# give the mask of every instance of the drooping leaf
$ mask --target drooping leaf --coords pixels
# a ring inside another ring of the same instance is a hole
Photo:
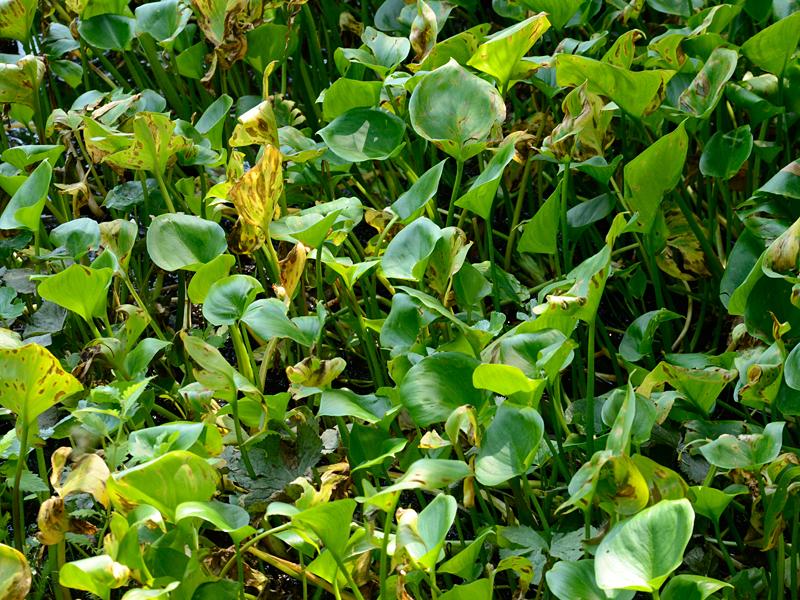
[[[773,422],[766,425],[763,433],[745,434],[737,436],[724,434],[699,449],[702,455],[712,464],[722,469],[751,469],[774,460],[779,454],[782,444],[782,435],[785,422]]]
[[[52,167],[49,161],[44,160],[39,165],[25,180],[11,198],[0,216],[0,229],[5,230],[23,228],[33,231],[38,231],[40,224],[40,217],[45,204],[52,174]]]
[[[70,562],[62,566],[59,572],[59,583],[65,587],[89,592],[105,600],[109,600],[112,590],[126,585],[130,576],[130,569],[126,566],[115,561],[107,553]]]
[[[661,595],[664,600],[704,600],[716,592],[724,588],[733,588],[731,584],[711,578],[697,575],[680,574],[674,577],[668,582]]]
[[[15,549],[4,544],[0,544],[0,597],[9,600],[23,600],[28,597],[28,593],[30,589],[32,581],[31,571],[27,561],[24,555]]]
[[[722,96],[725,84],[734,74],[738,60],[738,55],[736,51],[720,47],[715,49],[706,61],[698,74],[678,99],[679,108],[693,116],[703,119],[707,118],[714,110]]]

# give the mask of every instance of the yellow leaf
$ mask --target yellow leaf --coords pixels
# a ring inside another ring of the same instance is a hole
[[[53,488],[63,498],[74,492],[83,492],[91,494],[94,498],[104,506],[108,507],[109,501],[106,489],[106,482],[110,475],[110,471],[102,458],[95,454],[85,454],[76,460],[62,484],[63,475],[67,462],[72,453],[72,447],[63,447],[56,450],[51,457],[52,469],[50,480]]]
[[[268,234],[268,229],[283,189],[282,160],[280,152],[275,146],[267,145],[259,161],[234,184],[229,193],[229,199],[233,204],[239,217],[231,241],[231,247],[234,252],[248,254],[258,250],[264,242]]]

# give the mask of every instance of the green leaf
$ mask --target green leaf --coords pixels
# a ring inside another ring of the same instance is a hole
[[[563,560],[558,562],[546,572],[545,576],[549,590],[560,600],[575,600],[579,598],[583,600],[630,600],[635,593],[621,590],[608,591],[600,589],[595,580],[595,571],[594,560],[567,561]]]
[[[403,222],[407,222],[410,218],[436,195],[443,169],[446,159],[441,161],[429,169],[406,191],[391,204],[391,209]]]
[[[59,582],[61,586],[89,592],[99,597],[103,600],[110,600],[111,590],[125,586],[128,582],[130,575],[130,571],[128,567],[113,560],[110,556],[104,554],[70,562],[63,565],[59,571]]]
[[[456,585],[446,592],[439,596],[439,600],[491,600],[493,593],[492,582],[488,579],[480,579],[468,584]]]
[[[386,511],[390,510],[400,493],[405,490],[418,489],[432,491],[444,488],[457,482],[470,474],[470,467],[461,460],[433,459],[424,458],[416,461],[409,466],[406,471],[395,483],[382,489],[378,492],[359,499],[359,500],[378,507],[382,510]]]
[[[457,206],[470,210],[485,220],[489,219],[491,211],[504,170],[514,157],[515,152],[514,143],[508,143],[500,147],[466,193],[455,202]]]
[[[27,561],[24,555],[15,549],[4,544],[0,544],[0,596],[6,600],[23,600],[28,597],[28,593],[30,589],[32,581],[31,571]]]
[[[350,162],[361,162],[369,160],[384,160],[396,154],[402,146],[405,127],[404,121],[393,114],[378,108],[353,108],[335,119],[318,133],[333,152],[343,159]]]
[[[467,64],[476,69],[492,76],[497,80],[502,90],[507,90],[513,75],[518,69],[518,63],[528,51],[550,26],[550,22],[544,13],[540,13],[487,37],[470,59]]]
[[[171,271],[182,269],[196,271],[203,265],[210,262],[228,248],[224,230],[220,225],[193,215],[178,213],[159,215],[153,219],[147,231],[146,239],[148,254],[155,264],[164,270]]]
[[[598,547],[595,559],[595,577],[599,587],[606,590],[623,589],[648,592],[657,591],[668,577],[681,563],[693,529],[694,513],[688,499],[674,500],[663,500],[615,526],[604,538]]]
[[[541,417],[535,409],[529,407],[519,408],[506,402],[498,408],[495,416],[485,432],[475,465],[476,478],[482,485],[495,486],[519,476],[524,476],[534,459],[544,432],[544,425]]]
[[[476,389],[472,383],[473,372],[479,363],[473,358],[456,352],[439,352],[421,360],[408,371],[400,385],[400,399],[416,424],[423,427],[439,422],[444,422],[453,410],[464,404],[469,404],[479,408],[487,401],[484,393]]]
[[[220,255],[198,268],[190,280],[187,291],[191,301],[196,304],[202,304],[206,297],[211,286],[216,282],[228,276],[230,269],[234,265],[236,260],[234,256],[230,254],[220,254]]]
[[[114,474],[107,482],[109,498],[116,509],[125,514],[140,504],[149,504],[158,510],[167,519],[175,523],[176,509],[184,502],[197,501],[209,501],[215,493],[219,476],[215,469],[204,459],[187,451],[175,450],[142,464]]]
[[[228,533],[232,533],[235,540],[255,531],[249,525],[249,515],[246,510],[237,505],[229,504],[213,500],[208,501],[188,501],[178,505],[175,511],[175,519],[176,523],[186,519],[197,518],[209,523],[219,530]]]
[[[556,79],[559,86],[576,87],[589,80],[589,91],[611,98],[620,108],[634,117],[639,118],[656,110],[663,99],[667,84],[674,74],[672,70],[660,70],[632,71],[582,56],[567,54],[557,54],[556,59]]]
[[[669,581],[661,594],[662,600],[704,600],[721,589],[726,588],[734,588],[731,584],[707,577],[695,575],[686,575],[685,574],[675,576]]]
[[[331,389],[322,391],[318,416],[325,416],[342,417],[346,416],[361,419],[369,423],[376,423],[381,420],[386,413],[391,407],[391,403],[386,397],[373,395],[359,395],[347,389]]]
[[[131,44],[135,34],[136,22],[133,18],[117,14],[99,14],[87,19],[80,19],[76,28],[81,37],[88,45],[100,50],[110,50],[127,51],[131,49]]]
[[[480,553],[484,550],[484,545],[488,537],[495,534],[490,528],[479,535],[460,552],[448,560],[443,563],[437,568],[437,572],[442,573],[454,574],[466,580],[472,579],[480,569]]]
[[[734,74],[738,60],[738,55],[736,51],[720,47],[715,49],[706,61],[697,76],[681,94],[678,100],[680,110],[701,119],[708,118],[714,110],[722,96],[725,84]]]
[[[23,145],[10,148],[2,152],[2,160],[3,160],[22,170],[40,161],[47,160],[51,165],[55,165],[58,159],[65,150],[64,145]]]
[[[138,35],[148,34],[170,50],[175,39],[185,28],[192,13],[190,8],[177,0],[160,0],[155,2],[150,2],[137,7],[135,11],[136,23],[136,31]]]
[[[457,160],[463,161],[479,153],[485,147],[492,130],[505,120],[505,106],[500,95],[492,85],[467,71],[451,59],[447,64],[427,74],[414,89],[409,104],[409,110],[412,126],[419,135],[432,142]]]
[[[335,81],[324,93],[322,104],[323,112],[323,118],[328,121],[332,121],[341,115],[352,109],[374,107],[379,104],[382,85],[380,81],[363,81],[348,79],[343,77]]]
[[[45,204],[52,174],[52,168],[49,161],[44,160],[37,167],[25,180],[11,198],[0,216],[0,229],[6,230],[24,228],[35,232],[39,230],[41,214]]]
[[[268,65],[273,61],[283,62],[296,50],[299,40],[296,28],[290,28],[285,25],[276,23],[264,23],[246,33],[247,49],[245,60],[259,73],[263,73]]]
[[[536,12],[542,12],[547,13],[548,17],[555,28],[560,30],[566,25],[579,9],[581,4],[581,0],[520,0],[520,4],[529,10]]]
[[[627,361],[636,362],[647,356],[651,355],[654,338],[660,324],[670,320],[679,319],[681,315],[663,308],[648,312],[636,318],[626,330],[619,348],[620,355]]]
[[[292,523],[296,526],[309,529],[321,540],[325,547],[340,559],[344,559],[344,554],[350,535],[351,522],[356,505],[355,501],[351,499],[344,499],[324,503],[305,510],[292,517]]]
[[[457,510],[457,503],[454,497],[445,494],[441,494],[435,497],[418,515],[414,510],[403,511],[398,518],[396,541],[398,549],[404,551],[410,557],[412,564],[426,571],[430,571],[439,560],[446,536],[453,524]]]
[[[729,132],[717,131],[704,146],[699,165],[702,175],[727,180],[736,175],[750,156],[753,146],[753,136],[749,125],[743,125]]]
[[[741,47],[742,52],[751,62],[764,70],[777,76],[782,76],[800,40],[800,12],[795,12],[752,36]]]
[[[718,523],[724,512],[727,507],[737,495],[749,493],[745,485],[734,485],[722,490],[705,486],[693,486],[689,488],[688,493],[689,498],[692,502],[695,512]]]
[[[97,250],[101,241],[101,234],[99,224],[93,219],[84,217],[72,220],[62,224],[52,230],[50,234],[50,241],[57,246],[66,248],[69,255],[74,258],[79,258],[85,255],[92,250]]]
[[[414,281],[420,281],[423,277],[427,268],[429,260],[442,234],[442,230],[425,216],[415,220],[399,232],[388,245],[381,259],[381,267],[385,276],[389,278]]]
[[[210,141],[212,148],[219,151],[222,147],[222,139],[223,129],[231,107],[233,103],[233,99],[226,94],[223,94],[208,106],[195,124],[196,131],[204,136]]]
[[[80,315],[84,320],[91,324],[93,317],[102,317],[106,316],[107,300],[107,294],[113,274],[111,268],[94,269],[78,264],[74,264],[63,271],[48,277],[39,283],[38,292],[41,297]]]
[[[785,422],[772,422],[765,427],[762,433],[737,435],[723,434],[713,441],[701,447],[700,452],[710,464],[722,469],[751,469],[770,462],[779,455],[782,444],[782,436]]]
[[[235,274],[219,280],[210,286],[203,305],[203,315],[208,322],[214,325],[233,325],[244,316],[247,309],[258,294],[264,291],[263,287],[259,281],[252,277],[240,274]]]
[[[561,181],[554,191],[536,213],[526,224],[518,243],[518,251],[533,254],[555,254],[559,251],[557,243],[561,210]]]
[[[287,305],[275,298],[259,299],[250,304],[241,319],[258,337],[267,342],[275,338],[289,338],[304,346],[309,346],[315,341],[305,330],[300,328],[296,321],[290,319],[287,315]]]
[[[639,213],[639,222],[646,233],[650,231],[656,218],[664,194],[673,189],[679,183],[688,151],[688,137],[683,122],[675,130],[657,140],[624,167],[624,193],[625,201],[631,209]]]

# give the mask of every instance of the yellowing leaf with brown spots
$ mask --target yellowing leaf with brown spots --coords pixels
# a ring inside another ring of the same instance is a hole
[[[30,590],[32,578],[30,568],[24,555],[12,547],[0,543],[0,598],[7,600],[24,600],[27,596]]]
[[[176,153],[188,145],[187,140],[181,136],[173,134],[176,124],[167,116],[163,114],[150,112],[144,112],[137,114],[133,121],[133,141],[127,148],[105,157],[104,162],[116,167],[125,169],[142,170],[163,173],[168,165],[173,161]]]
[[[307,254],[306,248],[302,243],[298,243],[287,255],[284,259],[280,261],[280,279],[284,294],[287,301],[291,299],[301,279],[306,262]]]
[[[237,147],[256,144],[279,146],[276,118],[270,101],[265,100],[240,116],[229,141],[230,146]]]
[[[0,405],[15,413],[18,417],[17,425],[31,425],[35,423],[38,416],[68,396],[81,390],[82,386],[78,380],[63,369],[56,358],[45,348],[37,344],[30,344],[18,348],[0,349]]]
[[[37,0],[0,0],[0,38],[8,38],[23,41],[28,40],[37,7]]]
[[[110,475],[108,467],[103,459],[96,454],[84,454],[72,462],[69,473],[64,478],[64,472],[68,465],[68,460],[72,457],[73,449],[69,447],[61,447],[54,452],[51,458],[52,468],[50,480],[52,486],[61,497],[65,497],[72,493],[79,492],[89,493],[99,502],[108,508],[109,501],[106,486],[106,482]]]
[[[0,104],[11,104],[16,103],[34,107],[34,90],[38,88],[42,81],[46,70],[45,63],[41,58],[29,55],[21,58],[15,63],[0,63]]]
[[[280,151],[275,146],[267,145],[259,161],[234,184],[229,193],[229,199],[233,204],[239,217],[230,244],[232,250],[237,253],[248,254],[257,251],[264,242],[268,234],[268,229],[283,189],[282,162]]]

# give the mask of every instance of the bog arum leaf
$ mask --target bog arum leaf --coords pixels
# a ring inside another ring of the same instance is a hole
[[[391,508],[396,499],[403,490],[418,489],[432,491],[444,488],[457,482],[469,475],[470,469],[466,463],[459,460],[437,459],[425,459],[417,460],[409,466],[404,474],[391,485],[382,489],[378,492],[358,499],[362,502],[376,506],[382,510],[387,511]]]
[[[65,149],[64,146],[60,145],[26,145],[16,146],[5,150],[2,154],[2,160],[6,161],[19,169],[25,169],[31,165],[44,160],[49,161],[51,165],[54,165]]]
[[[663,500],[615,526],[604,538],[598,547],[595,559],[595,577],[599,587],[606,590],[623,589],[647,592],[657,591],[666,579],[681,563],[693,529],[694,513],[688,499],[674,500]]]
[[[242,534],[246,535],[254,530],[249,527],[249,515],[246,510],[237,505],[229,504],[213,500],[208,501],[187,501],[178,505],[175,511],[175,521],[179,522],[185,519],[197,518],[209,523],[219,530],[227,533],[231,533],[234,539],[240,539]]]
[[[651,355],[654,338],[660,324],[666,321],[680,318],[680,315],[666,309],[662,308],[655,311],[651,311],[637,317],[626,330],[619,347],[620,355],[627,361],[636,362],[647,356]]]
[[[520,0],[520,4],[529,10],[542,13],[546,13],[550,21],[556,29],[562,29],[575,14],[578,10],[581,4],[581,0]]]
[[[111,50],[126,51],[131,49],[131,44],[135,34],[136,22],[133,18],[118,14],[107,13],[80,20],[77,27],[78,32],[83,40],[89,45],[100,50]]]
[[[6,230],[23,228],[33,231],[38,231],[40,224],[40,217],[45,204],[52,174],[52,168],[48,160],[44,160],[37,167],[25,180],[11,198],[0,216],[0,229]]]
[[[782,76],[800,40],[800,12],[796,12],[761,30],[746,41],[741,48],[742,54],[747,57],[750,61],[764,70],[777,76]]]
[[[785,422],[773,422],[766,425],[762,433],[746,434],[739,435],[723,434],[713,441],[701,447],[700,452],[708,462],[721,469],[751,469],[770,462],[779,455],[782,444],[782,436]]]
[[[233,251],[245,254],[253,253],[263,245],[269,234],[269,228],[279,199],[283,191],[283,180],[282,159],[280,151],[276,146],[266,145],[258,162],[235,182],[228,195],[229,199],[233,204],[239,217],[232,235],[231,246]]]
[[[378,108],[353,108],[333,120],[329,125],[317,132],[333,152],[343,159],[350,162],[361,162],[369,160],[384,160],[396,154],[402,148],[405,125],[403,120],[393,114]]]
[[[413,221],[395,236],[386,249],[381,259],[381,267],[386,277],[391,278],[414,281],[420,281],[425,273],[430,258],[442,234],[442,230],[425,216]]]
[[[666,85],[675,73],[670,70],[658,70],[632,71],[582,56],[569,54],[558,54],[556,58],[556,77],[559,86],[580,86],[587,80],[589,91],[611,98],[620,108],[634,117],[639,118],[656,110],[661,103],[666,92]]]
[[[636,592],[620,590],[607,591],[599,588],[595,580],[595,571],[594,560],[583,560],[573,561],[563,560],[557,562],[545,574],[548,587],[553,594],[560,600],[574,600],[578,598],[582,600],[630,600]]]
[[[664,194],[674,188],[680,180],[688,149],[688,137],[683,122],[675,130],[659,139],[624,167],[624,197],[630,209],[639,213],[639,222],[645,232],[649,232],[656,218]]]
[[[113,273],[111,268],[94,269],[78,264],[74,264],[63,271],[48,277],[39,283],[38,292],[41,297],[80,315],[86,322],[91,323],[93,318],[105,317],[107,305],[107,297]]]
[[[524,476],[532,463],[544,433],[544,424],[540,415],[535,409],[528,407],[515,407],[507,401],[498,408],[495,416],[484,434],[478,456],[475,462],[475,472],[477,480],[483,485],[496,486],[515,477]]]
[[[701,172],[706,176],[727,180],[737,174],[749,157],[753,148],[753,136],[749,125],[743,125],[729,132],[717,131],[704,146],[699,165]]]
[[[264,291],[262,285],[255,278],[240,274],[235,274],[216,281],[209,289],[203,305],[203,315],[210,324],[217,325],[233,325],[243,317],[247,309],[254,299],[256,295]]]
[[[130,569],[126,566],[115,561],[109,555],[103,554],[101,555],[70,562],[63,565],[59,572],[59,581],[61,586],[89,592],[104,600],[110,600],[111,590],[127,585],[130,575]]]
[[[681,574],[674,577],[668,582],[661,595],[662,600],[704,600],[716,592],[724,588],[734,588],[731,584],[711,578],[702,576]]]
[[[528,51],[550,26],[550,22],[544,13],[540,13],[487,37],[470,59],[467,64],[476,69],[492,76],[498,81],[501,90],[507,90],[519,62]]]
[[[52,454],[51,461],[52,469],[50,479],[51,485],[61,498],[66,498],[69,494],[78,492],[91,494],[97,501],[105,507],[109,507],[109,501],[106,489],[106,482],[110,475],[109,467],[99,455],[92,453],[83,454],[70,465],[70,470],[66,478],[62,481],[68,459],[73,455],[73,449],[69,447],[61,447]]]
[[[31,571],[27,561],[24,555],[15,549],[4,544],[0,544],[0,596],[5,600],[25,600],[28,596],[32,581]]]
[[[426,426],[446,420],[453,410],[464,404],[469,404],[478,408],[485,404],[486,398],[483,392],[476,389],[472,383],[473,372],[479,363],[476,359],[456,352],[439,352],[423,359],[410,369],[400,385],[400,400],[418,426]]]
[[[151,2],[138,6],[135,11],[136,23],[136,31],[138,35],[148,34],[167,48],[171,48],[175,39],[185,28],[192,13],[190,8],[178,0],[160,0],[155,2]]]
[[[439,560],[446,536],[454,521],[457,510],[457,503],[454,497],[445,494],[439,494],[418,514],[415,510],[405,509],[400,509],[398,519],[396,538],[397,549],[405,552],[411,560],[412,564],[426,571],[431,570]]]
[[[456,206],[470,210],[485,220],[489,219],[491,211],[504,170],[514,157],[515,152],[514,143],[508,143],[500,147],[466,193],[456,201]]]
[[[167,167],[175,158],[176,153],[186,148],[188,144],[187,140],[181,136],[174,134],[176,124],[167,115],[154,112],[140,112],[133,118],[133,137],[128,147],[104,157],[104,162],[123,169],[146,170],[155,173],[164,173]]]
[[[748,493],[748,488],[743,485],[734,485],[722,490],[705,486],[691,486],[688,491],[688,496],[692,503],[695,512],[718,523],[728,505],[730,504],[737,495]]]
[[[340,78],[333,83],[324,93],[322,104],[324,118],[328,121],[332,121],[354,108],[365,108],[374,107],[379,104],[382,85],[380,81],[361,81],[344,78]]]
[[[680,110],[698,118],[705,119],[712,113],[721,98],[725,85],[735,72],[738,59],[738,55],[736,51],[726,48],[720,47],[715,49],[706,61],[697,76],[681,94],[678,100]]]
[[[205,502],[211,499],[216,490],[218,479],[217,471],[204,459],[187,451],[175,450],[140,465],[115,473],[107,482],[108,493],[112,504],[116,509],[125,514],[142,504],[149,504],[158,510],[166,519],[175,522],[177,508],[184,502],[195,501]]]
[[[21,104],[30,107],[34,106],[33,93],[39,88],[46,71],[44,59],[29,55],[21,58],[15,63],[0,62],[0,104]]]
[[[178,213],[160,215],[153,219],[147,231],[146,239],[148,254],[155,264],[166,271],[174,271],[182,269],[194,271],[223,253],[227,247],[224,231],[220,225],[193,215]]]
[[[234,256],[229,254],[220,254],[220,255],[198,268],[189,283],[187,291],[191,301],[196,304],[202,304],[206,297],[211,286],[218,281],[228,276],[230,270],[236,260]]]
[[[443,169],[446,159],[432,167],[419,177],[417,181],[394,202],[390,205],[392,210],[404,223],[408,220],[419,210],[436,195]]]
[[[353,499],[343,499],[317,505],[300,512],[292,517],[292,523],[300,528],[309,529],[321,540],[325,547],[341,560],[344,556],[344,552],[350,536],[351,523],[356,504]]]
[[[268,298],[254,301],[248,306],[241,319],[258,337],[267,342],[275,338],[289,338],[304,346],[310,346],[314,340],[291,319],[287,315],[287,305],[275,298]]]
[[[559,182],[554,191],[531,219],[526,223],[518,244],[518,251],[533,254],[556,254],[558,250],[557,242],[559,229],[558,225],[560,216],[561,182]]]
[[[34,19],[38,4],[37,0],[0,0],[0,38],[9,38],[25,42],[29,39]]]
[[[410,99],[409,110],[412,126],[419,135],[432,142],[459,161],[464,161],[483,150],[493,129],[504,121],[506,115],[505,106],[500,95],[492,85],[467,71],[453,60],[426,75],[415,88]]]

